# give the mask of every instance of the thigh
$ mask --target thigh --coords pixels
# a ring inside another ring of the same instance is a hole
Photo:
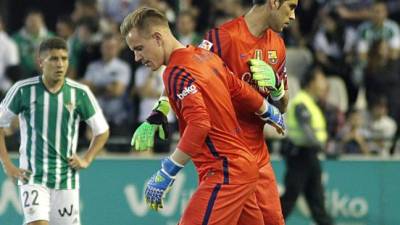
[[[80,217],[79,194],[79,189],[70,189],[66,190],[53,190],[51,201],[50,221],[51,225],[69,225],[73,224],[76,225],[80,225]]]
[[[259,172],[260,176],[258,181],[255,195],[256,195],[258,205],[263,215],[265,225],[281,225],[285,224],[283,218],[277,183],[273,169],[270,162],[264,166],[260,168]]]
[[[238,185],[224,184],[210,184],[203,182],[205,183],[200,184],[197,190],[191,198],[179,224],[182,225],[232,225],[237,224],[241,213],[246,202],[254,194],[256,183]]]
[[[262,225],[266,224],[263,218],[263,215],[257,202],[256,194],[254,192],[248,199],[246,202],[242,211],[239,218],[238,225],[250,225],[248,224],[255,225]]]
[[[35,221],[49,221],[50,205],[50,190],[44,186],[36,184],[30,185],[23,185],[19,186],[20,192],[21,205],[23,210],[24,218],[24,225]]]

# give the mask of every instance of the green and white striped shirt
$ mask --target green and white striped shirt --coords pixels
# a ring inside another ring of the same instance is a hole
[[[56,93],[52,93],[47,90],[42,81],[42,77],[38,76],[17,82],[7,93],[0,106],[0,127],[8,127],[14,116],[19,115],[21,140],[20,151],[20,167],[32,171],[32,175],[30,177],[29,184],[41,184],[54,189],[72,189],[79,188],[79,174],[68,166],[68,159],[77,149],[79,123],[82,119],[91,127],[94,135],[102,134],[108,130],[108,125],[98,104],[94,96],[87,86],[81,84],[66,78],[63,87]]]

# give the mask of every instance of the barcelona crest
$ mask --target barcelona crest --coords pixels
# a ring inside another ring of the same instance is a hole
[[[270,64],[276,64],[278,61],[277,51],[275,50],[269,50],[267,53],[267,57]]]

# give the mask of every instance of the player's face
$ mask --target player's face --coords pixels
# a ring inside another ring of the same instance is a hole
[[[163,65],[164,59],[162,47],[158,38],[153,35],[145,35],[141,32],[135,28],[130,31],[126,37],[126,42],[130,49],[134,52],[135,60],[137,62],[139,62],[147,67],[151,68],[154,71],[158,69]]]
[[[288,27],[291,22],[295,20],[295,10],[298,4],[298,0],[288,0],[284,1],[280,4],[279,5],[279,0],[274,0],[278,3],[275,4],[279,6],[273,11],[270,26],[270,28],[276,32],[282,32],[284,28]]]
[[[56,82],[62,81],[65,77],[68,67],[69,64],[68,59],[68,54],[67,50],[61,49],[52,49],[42,53],[40,56],[40,66],[46,79]]]

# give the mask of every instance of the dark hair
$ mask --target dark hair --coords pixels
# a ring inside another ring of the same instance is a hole
[[[323,72],[323,70],[320,66],[316,64],[313,64],[309,66],[304,74],[301,78],[300,83],[301,88],[304,88],[308,86],[315,78],[319,72]]]
[[[54,37],[47,39],[41,42],[40,46],[39,47],[39,54],[41,54],[46,51],[48,51],[54,49],[60,49],[67,50],[67,44],[65,40],[61,38],[57,37]]]
[[[96,6],[97,5],[97,1],[95,0],[76,0],[76,3],[78,3],[85,6],[90,7]]]
[[[259,4],[263,4],[266,3],[266,0],[253,0],[253,5]]]
[[[71,17],[69,15],[63,14],[65,15],[62,15],[57,18],[57,22],[65,23],[68,26],[73,29],[75,29],[75,24]]]
[[[99,21],[94,18],[90,17],[83,17],[77,22],[78,26],[82,26],[87,28],[91,33],[95,33],[98,32],[99,28]]]

